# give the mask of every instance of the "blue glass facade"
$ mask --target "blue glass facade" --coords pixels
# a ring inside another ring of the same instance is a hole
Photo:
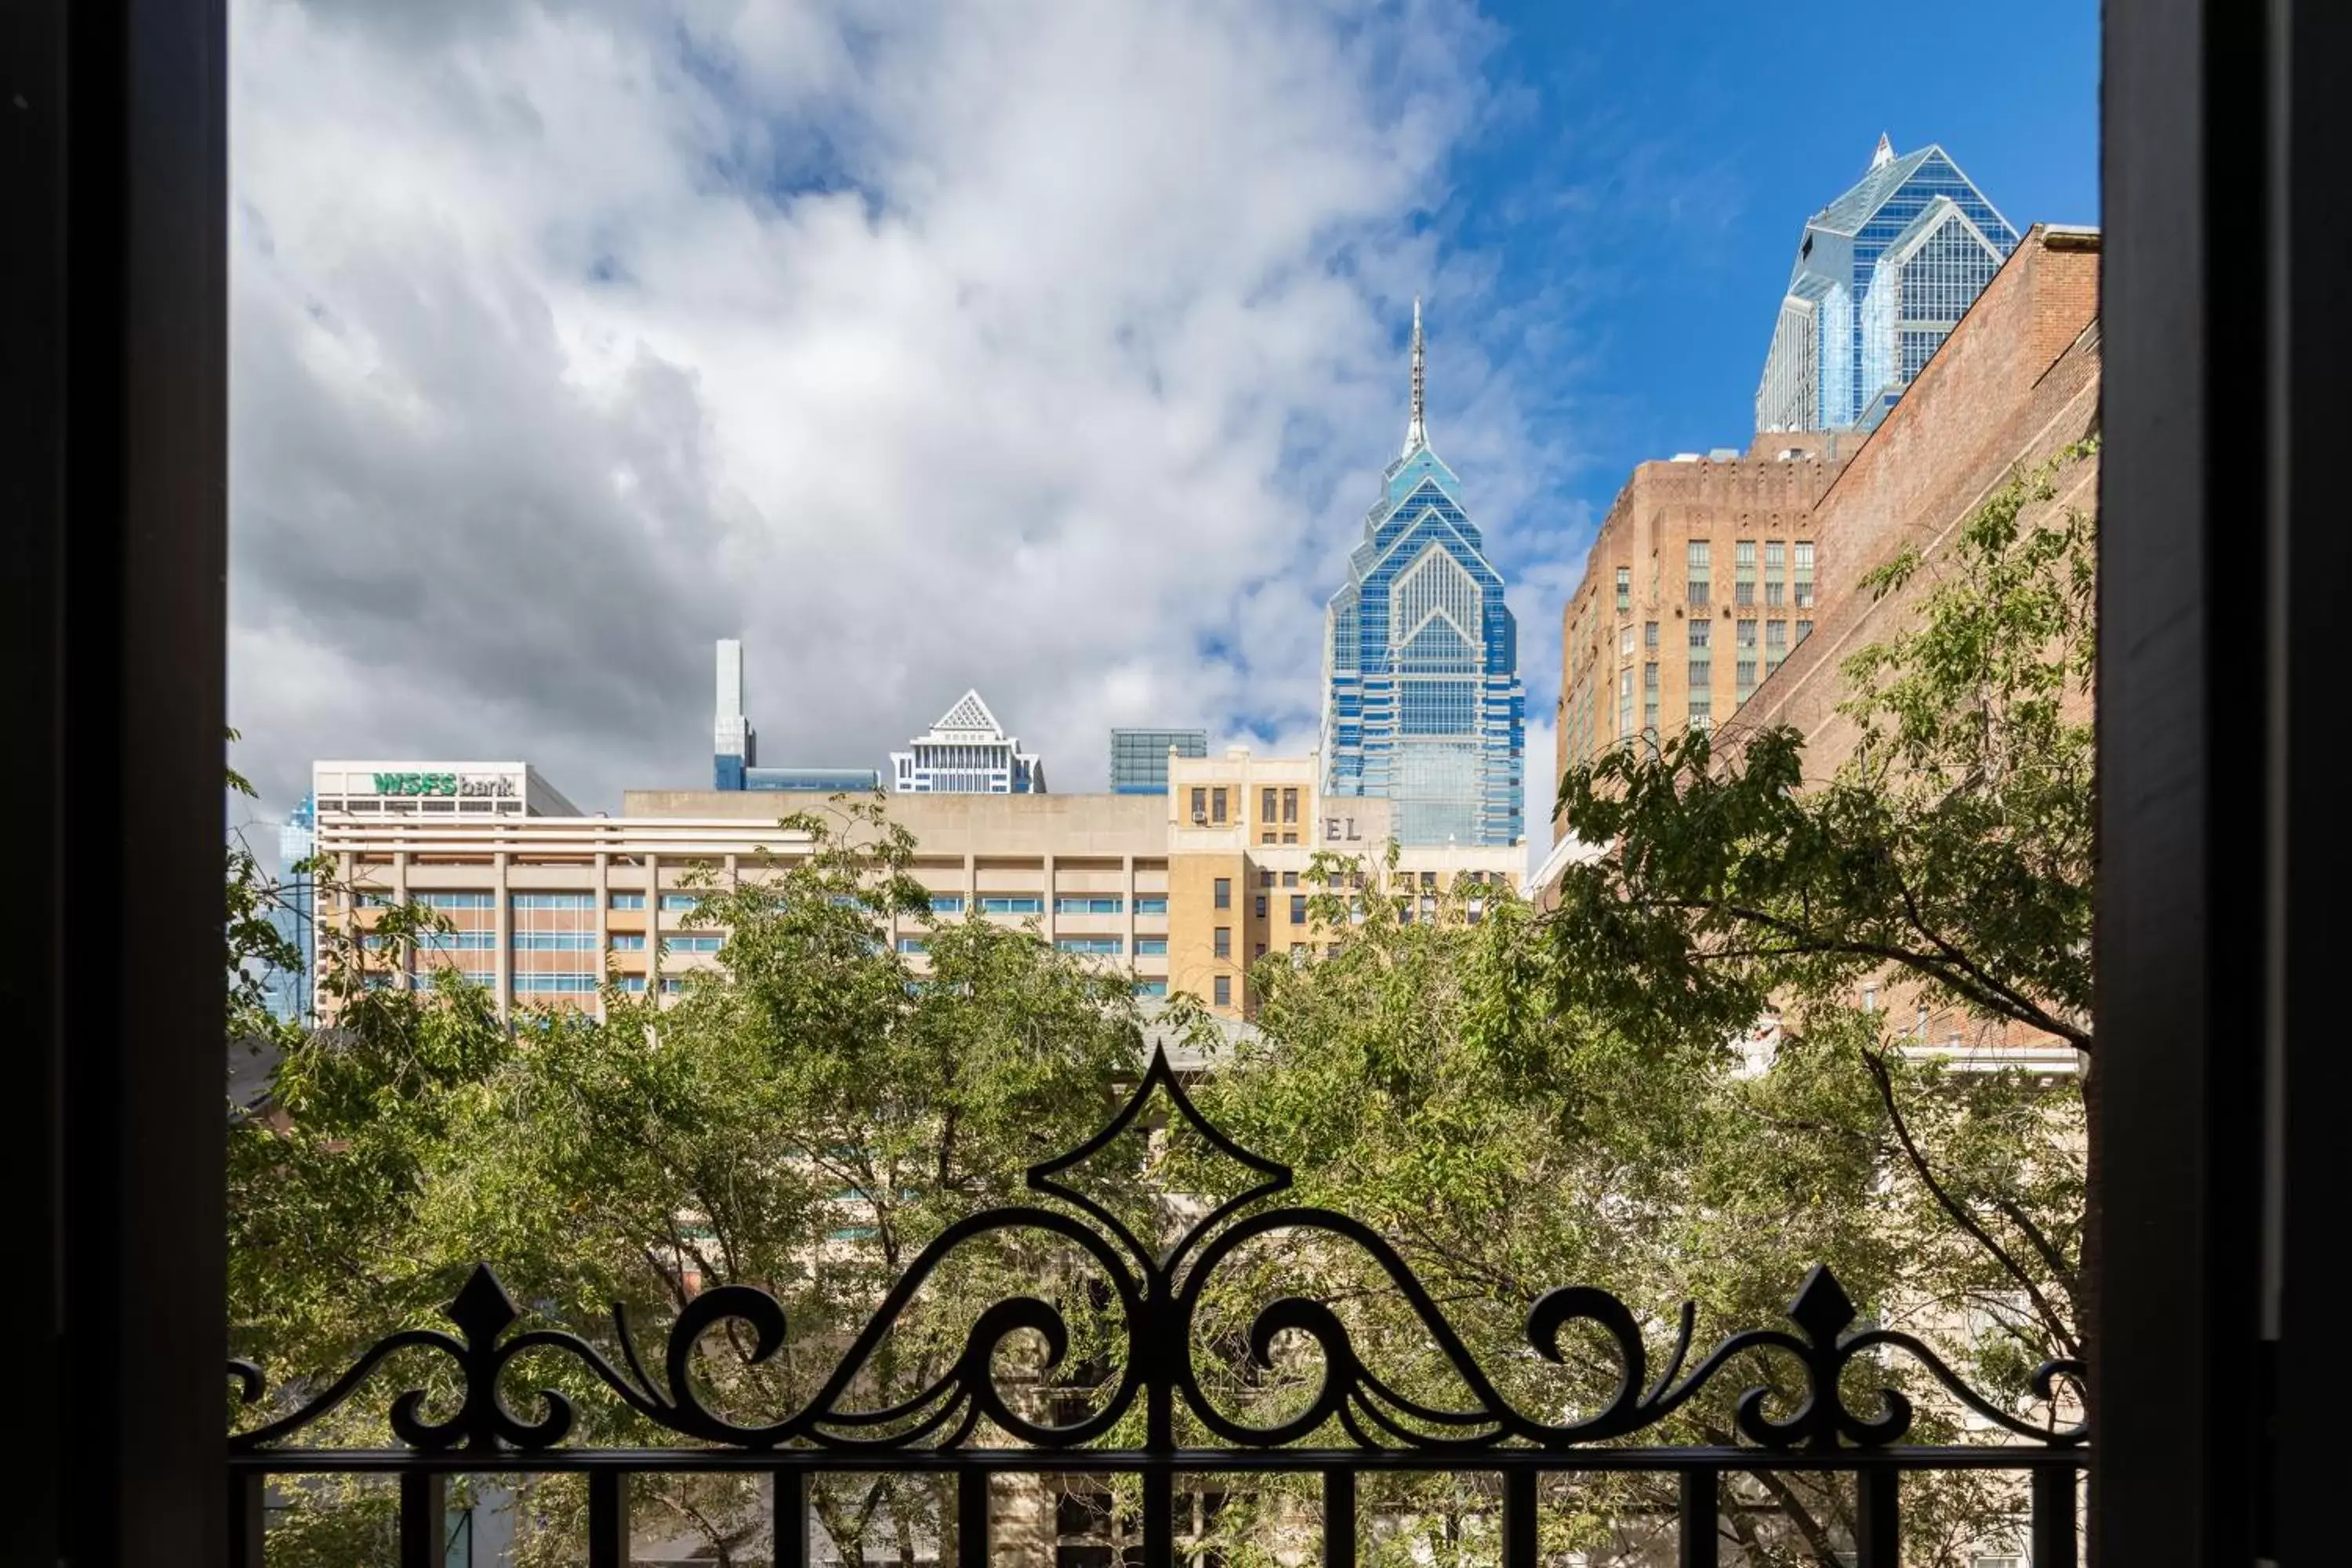
[[[2019,234],[1938,145],[1898,156],[1884,137],[1863,180],[1807,221],[1757,395],[1759,431],[1868,427],[1896,400],[2015,247]]]
[[[1112,793],[1165,795],[1168,785],[1168,764],[1171,752],[1191,759],[1207,756],[1207,731],[1199,729],[1184,730],[1116,727],[1110,731],[1109,783]]]
[[[317,961],[313,878],[300,868],[315,852],[315,797],[307,795],[291,811],[279,831],[278,904],[269,916],[276,930],[301,955],[299,967],[289,972],[273,969],[264,982],[270,1013],[281,1021],[307,1024],[312,1021]]]
[[[1484,554],[1482,535],[1461,505],[1459,479],[1427,447],[1421,405],[1421,341],[1416,306],[1412,416],[1403,455],[1384,473],[1382,496],[1366,516],[1363,540],[1350,555],[1349,581],[1329,601],[1327,613],[1322,746],[1325,795],[1383,797],[1391,802],[1391,832],[1403,845],[1512,845],[1523,840],[1525,694],[1518,672],[1516,620],[1504,602],[1504,579]]]

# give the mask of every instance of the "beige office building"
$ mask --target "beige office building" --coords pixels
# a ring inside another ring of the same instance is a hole
[[[503,1011],[536,1005],[598,1009],[607,976],[627,992],[670,995],[715,962],[723,933],[688,924],[704,880],[730,884],[809,851],[809,836],[779,825],[791,813],[840,809],[826,797],[760,791],[627,791],[620,816],[583,816],[524,763],[332,762],[314,765],[318,849],[331,869],[316,917],[364,937],[380,907],[413,901],[437,910],[450,924],[418,958],[419,968],[454,967],[490,990]],[[1311,858],[1319,848],[1379,859],[1388,838],[1385,801],[1350,798],[1323,808],[1316,758],[1256,758],[1238,748],[1216,758],[1174,759],[1167,795],[943,795],[887,796],[888,816],[917,841],[912,874],[930,891],[930,919],[896,918],[885,934],[919,976],[931,922],[975,916],[1009,926],[1030,926],[1058,947],[1125,973],[1145,999],[1189,991],[1229,1021],[1255,1011],[1246,972],[1254,961],[1321,941],[1304,916]],[[1516,847],[1403,850],[1402,870],[1433,892],[1461,878],[1519,887],[1526,852]]]

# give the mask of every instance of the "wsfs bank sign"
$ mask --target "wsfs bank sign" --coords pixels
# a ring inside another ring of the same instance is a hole
[[[376,773],[372,775],[376,793],[381,795],[410,797],[425,796],[513,797],[517,792],[514,780],[503,774],[463,775],[453,773]]]

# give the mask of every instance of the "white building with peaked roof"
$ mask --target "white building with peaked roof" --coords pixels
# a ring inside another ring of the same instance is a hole
[[[975,689],[969,689],[925,733],[911,740],[908,750],[891,753],[893,792],[902,794],[1046,794],[1041,758],[1022,750],[1018,740],[1009,735]]]

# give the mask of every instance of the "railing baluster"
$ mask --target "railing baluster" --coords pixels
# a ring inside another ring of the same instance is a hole
[[[446,1479],[438,1473],[410,1470],[400,1475],[398,1563],[401,1568],[444,1568],[446,1545]]]
[[[989,1471],[969,1467],[957,1475],[957,1559],[960,1568],[987,1568],[991,1544],[991,1497]]]
[[[1351,1468],[1333,1468],[1323,1472],[1323,1561],[1327,1568],[1355,1568],[1357,1558],[1357,1475]]]
[[[806,1568],[808,1558],[808,1530],[804,1473],[796,1469],[778,1469],[772,1475],[773,1552],[773,1568]]]
[[[589,1472],[589,1568],[627,1568],[630,1548],[626,1473],[618,1470],[598,1469]]]
[[[1504,1472],[1503,1555],[1504,1568],[1536,1568],[1538,1562],[1537,1516],[1538,1472],[1531,1468],[1515,1468]]]
[[[231,1472],[228,1489],[229,1568],[264,1568],[268,1476],[260,1472]]]
[[[1717,1568],[1719,1554],[1719,1472],[1710,1467],[1696,1467],[1681,1472],[1677,1568]]]
[[[1899,1470],[1882,1465],[1857,1473],[1856,1568],[1900,1568]]]
[[[2032,1479],[2032,1568],[2075,1568],[2078,1560],[2077,1521],[2077,1473],[2071,1465],[2037,1467]]]
[[[1173,1469],[1164,1463],[1156,1463],[1143,1472],[1142,1504],[1145,1568],[1174,1568],[1173,1532]]]

